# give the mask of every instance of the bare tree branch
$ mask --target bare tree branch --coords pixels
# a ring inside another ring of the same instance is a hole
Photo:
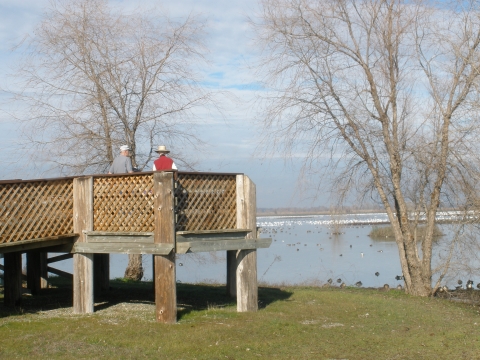
[[[432,250],[437,211],[442,204],[469,210],[476,209],[479,167],[475,137],[479,135],[478,117],[480,42],[480,12],[476,1],[453,1],[449,2],[389,0],[327,0],[320,2],[308,0],[262,0],[262,13],[253,23],[264,57],[259,69],[269,90],[264,98],[264,141],[266,151],[281,152],[287,156],[297,151],[304,153],[304,167],[316,175],[318,165],[336,173],[335,185],[343,198],[353,190],[378,197],[385,208],[394,231],[407,292],[423,296],[432,294]],[[416,229],[421,221],[426,221],[426,236],[419,240]]]

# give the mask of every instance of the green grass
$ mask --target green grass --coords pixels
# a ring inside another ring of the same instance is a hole
[[[393,227],[389,225],[385,226],[374,226],[371,231],[368,235],[369,236],[374,239],[383,239],[387,238],[394,239]],[[424,238],[426,229],[426,225],[418,225],[417,228],[417,235],[419,239]],[[434,232],[434,237],[442,236],[444,235],[440,229],[435,225]]]
[[[177,325],[158,324],[154,320],[154,301],[151,283],[130,283],[117,280],[111,283],[112,289],[96,300],[96,312],[91,315],[73,315],[71,309],[72,292],[70,284],[57,282],[57,288],[47,289],[35,297],[25,297],[21,309],[8,309],[0,304],[0,358],[75,359],[95,358],[128,359],[154,358],[159,359],[426,359],[475,359],[480,357],[480,309],[478,305],[468,305],[437,298],[414,298],[396,290],[385,292],[374,289],[291,287],[274,288],[260,287],[259,292],[260,310],[254,313],[236,313],[235,301],[225,296],[225,286],[178,284],[177,293],[179,308]]]

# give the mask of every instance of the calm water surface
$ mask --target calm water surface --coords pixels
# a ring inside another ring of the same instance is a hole
[[[267,249],[258,249],[258,279],[261,283],[274,284],[324,284],[331,278],[335,286],[338,279],[350,286],[361,280],[363,287],[378,287],[388,284],[393,287],[404,283],[395,279],[396,275],[402,275],[399,261],[397,245],[394,241],[373,240],[368,235],[373,225],[365,224],[384,223],[387,219],[385,214],[366,214],[335,216],[334,221],[330,215],[258,217],[257,224],[262,230],[261,237],[272,237],[271,247]],[[225,283],[226,269],[225,251],[220,252],[177,255],[177,281],[189,283]],[[112,278],[122,277],[128,261],[127,255],[113,254],[111,258],[111,267],[110,272]],[[152,256],[144,256],[145,280],[152,280]],[[53,264],[58,268],[72,273],[72,259]],[[333,221],[342,223],[339,235],[333,235]],[[454,277],[446,282],[449,287],[453,286]],[[434,248],[434,254],[440,250]]]

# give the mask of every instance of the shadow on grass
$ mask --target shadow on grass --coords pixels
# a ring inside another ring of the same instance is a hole
[[[50,281],[53,288],[43,289],[36,296],[23,295],[21,307],[10,308],[3,306],[3,288],[0,287],[0,317],[4,317],[64,308],[71,308],[73,304],[72,282],[62,278],[52,277]],[[193,311],[202,310],[214,307],[236,307],[236,299],[227,296],[225,285],[199,284],[189,284],[177,283],[177,292],[178,320]],[[127,281],[123,279],[110,280],[110,286],[108,290],[95,295],[95,312],[121,303],[134,303],[155,304],[154,292],[152,282],[141,282]],[[263,308],[276,301],[286,300],[291,296],[291,292],[272,287],[259,287],[259,309]]]

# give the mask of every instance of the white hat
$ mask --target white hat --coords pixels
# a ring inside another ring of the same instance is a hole
[[[167,147],[163,145],[159,145],[157,149],[156,151],[155,149],[155,152],[160,153],[169,153],[170,151],[165,148]]]
[[[130,149],[128,145],[124,145],[120,146],[120,151],[129,151]]]

